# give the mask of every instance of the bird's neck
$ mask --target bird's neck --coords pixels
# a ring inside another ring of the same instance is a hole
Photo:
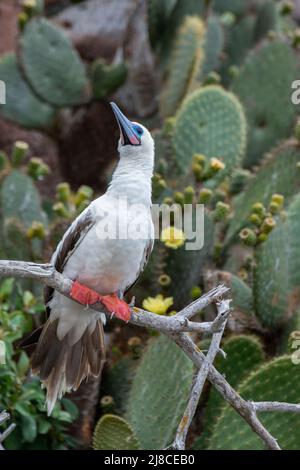
[[[153,168],[153,159],[143,159],[131,155],[127,156],[123,156],[119,161],[114,173],[107,192],[112,197],[126,198],[130,204],[142,204],[148,207],[152,206],[151,205],[152,182]]]

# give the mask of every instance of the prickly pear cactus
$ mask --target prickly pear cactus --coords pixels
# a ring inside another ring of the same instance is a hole
[[[13,54],[8,54],[0,57],[0,80],[4,81],[6,85],[6,104],[0,104],[0,113],[3,117],[27,128],[37,128],[37,129],[50,127],[54,123],[55,113],[53,108],[47,104],[39,100],[38,98],[32,91],[22,76],[17,64],[16,56]]]
[[[231,337],[225,341],[222,347],[227,356],[226,359],[219,357],[216,362],[216,367],[225,377],[232,387],[237,387],[240,382],[256,367],[263,362],[264,354],[262,345],[258,338],[252,336],[241,335]],[[204,416],[203,433],[194,443],[193,448],[198,449],[205,449],[209,443],[209,439],[212,433],[224,404],[223,399],[217,391],[212,388],[205,408]]]
[[[291,101],[291,84],[297,78],[298,72],[297,60],[291,47],[286,43],[277,40],[273,42],[267,42],[250,54],[238,76],[234,81],[232,87],[233,92],[239,97],[245,109],[248,123],[248,134],[249,138],[245,166],[250,167],[258,163],[262,158],[265,152],[278,143],[282,139],[289,136],[296,114],[296,107]]]
[[[238,388],[238,393],[245,399],[256,401],[277,401],[279,396],[281,402],[299,403],[300,389],[300,369],[299,365],[294,365],[289,356],[283,356],[261,366],[246,379]],[[210,449],[243,450],[262,450],[266,448],[261,440],[251,429],[247,423],[230,407],[226,406],[216,424],[209,446]],[[300,441],[300,415],[296,413],[265,412],[259,414],[259,418],[268,431],[277,439],[281,448],[285,450],[294,450],[299,449]]]
[[[150,342],[150,343],[141,360],[134,377],[128,403],[126,418],[139,440],[142,449],[162,449],[171,443],[175,430],[179,423],[185,408],[188,398],[193,376],[193,367],[191,362],[179,348],[166,336],[162,335]]]
[[[169,77],[167,81],[165,92],[162,94],[161,107],[161,111],[164,117],[170,116],[174,115],[178,107],[188,92],[193,86],[197,78],[200,74],[200,70],[204,60],[203,46],[205,34],[205,29],[203,21],[197,17],[188,16],[180,28],[177,34],[177,38],[169,67]]]
[[[222,160],[226,165],[225,169],[221,172],[223,177],[230,174],[233,169],[238,166],[242,159],[244,154],[246,143],[246,122],[243,109],[238,100],[234,95],[217,86],[207,86],[189,95],[180,108],[177,115],[174,129],[173,140],[173,144],[175,155],[178,165],[185,174],[189,169],[194,154],[201,153],[208,157],[216,157]]]
[[[244,1],[236,0],[213,0],[213,7],[217,12],[222,13],[230,12],[237,16],[244,14],[251,3],[251,0],[242,0]]]
[[[300,151],[298,141],[291,139],[278,147],[266,158],[243,192],[235,199],[233,206],[234,212],[234,216],[229,226],[226,236],[226,243],[230,242],[242,228],[245,221],[250,214],[252,205],[257,202],[261,202],[266,205],[273,194],[277,193],[283,195],[287,201],[300,190],[300,173],[297,164],[300,159]]]
[[[127,75],[127,68],[124,63],[107,65],[102,59],[98,59],[93,63],[92,70],[92,80],[93,96],[97,99],[102,99],[110,95],[114,92],[125,82]]]
[[[204,44],[204,61],[202,69],[200,71],[200,78],[204,78],[207,74],[218,69],[220,65],[221,54],[224,46],[224,33],[219,17],[215,15],[210,15],[207,21],[206,32]]]
[[[300,302],[300,259],[298,255],[299,249],[300,225],[300,195],[298,194],[290,205],[286,216],[286,220],[278,223],[278,227],[271,233],[266,242],[260,245],[255,251],[256,267],[254,273],[254,301],[257,315],[262,324],[270,328],[274,328],[286,321],[296,312]]]
[[[94,450],[139,450],[139,443],[128,423],[122,418],[116,415],[106,414],[100,418],[96,426],[93,437],[93,446]]]
[[[47,227],[47,218],[41,207],[41,203],[39,194],[31,178],[17,170],[13,170],[4,180],[0,192],[0,205],[2,213],[2,242],[6,255],[10,259],[16,258],[23,259],[29,259],[30,255],[29,247],[30,243],[26,238],[26,232],[31,226],[33,222],[40,222]],[[32,240],[33,248],[37,251],[41,250],[39,240]]]
[[[103,395],[107,395],[112,397],[114,401],[115,405],[115,412],[118,414],[123,414],[126,409],[128,397],[132,381],[134,374],[135,361],[127,357],[124,357],[115,364],[108,370],[103,379],[103,382],[101,386],[101,391]]]
[[[85,102],[87,98],[87,79],[84,66],[79,56],[62,30],[49,21],[43,18],[38,18],[30,21],[26,26],[20,40],[20,57],[26,77],[38,96],[47,102],[60,107],[76,105]]]

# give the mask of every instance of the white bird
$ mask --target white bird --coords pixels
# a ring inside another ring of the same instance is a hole
[[[105,359],[105,349],[103,327],[105,315],[93,310],[91,305],[100,300],[113,314],[126,321],[130,318],[130,308],[122,298],[124,293],[135,283],[146,264],[153,247],[154,231],[151,215],[151,182],[154,164],[154,142],[148,130],[142,125],[129,121],[115,104],[111,103],[121,133],[118,148],[120,158],[106,193],[91,203],[71,225],[61,240],[51,260],[56,269],[65,276],[75,281],[71,293],[74,300],[69,299],[50,288],[45,289],[45,300],[48,316],[47,322],[24,341],[23,347],[35,348],[31,360],[32,372],[38,375],[47,389],[47,410],[50,415],[57,400],[67,391],[76,390],[84,379],[90,376],[99,376]],[[136,211],[128,217],[124,203],[130,211],[138,205],[144,209],[141,216],[137,216],[141,237],[136,236],[135,223]],[[112,232],[116,222],[118,229],[116,238],[104,238],[102,229],[105,224],[111,225]],[[123,236],[133,229],[135,236]],[[117,236],[122,231],[122,236]]]

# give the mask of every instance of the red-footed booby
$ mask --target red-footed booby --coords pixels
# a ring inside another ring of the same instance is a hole
[[[67,392],[77,389],[83,380],[91,376],[97,377],[101,372],[105,356],[104,331],[105,315],[93,310],[92,305],[99,301],[105,305],[108,310],[124,321],[128,321],[130,317],[130,308],[122,298],[124,293],[135,283],[146,264],[153,247],[154,231],[151,215],[151,184],[154,162],[154,142],[148,130],[140,124],[132,122],[125,117],[116,104],[110,103],[120,128],[120,138],[118,146],[120,158],[106,193],[94,201],[79,215],[66,232],[54,253],[51,261],[57,270],[74,281],[71,294],[74,301],[47,287],[45,291],[45,301],[48,317],[47,322],[24,341],[23,347],[35,347],[31,359],[32,372],[38,375],[47,390],[47,411],[50,416],[57,399]],[[142,237],[107,238],[100,236],[99,225],[107,217],[117,225],[124,235],[132,221],[121,209],[120,200],[126,202],[128,209],[138,204],[144,208],[144,215],[141,222]]]

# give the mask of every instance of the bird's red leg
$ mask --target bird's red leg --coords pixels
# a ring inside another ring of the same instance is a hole
[[[125,301],[120,299],[116,294],[102,296],[95,291],[81,284],[77,281],[75,281],[72,286],[70,294],[71,298],[83,305],[87,306],[91,306],[99,302],[105,306],[109,312],[114,313],[116,317],[124,321],[129,321],[131,314],[129,305]]]

